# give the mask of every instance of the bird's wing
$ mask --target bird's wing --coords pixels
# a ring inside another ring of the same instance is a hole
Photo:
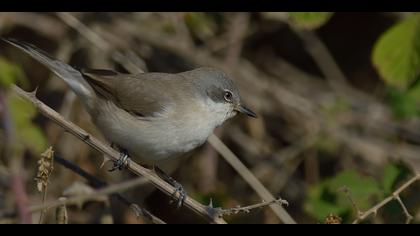
[[[148,73],[132,75],[128,74],[123,74],[108,70],[97,70],[85,69],[81,71],[85,78],[98,94],[104,98],[112,101],[121,108],[134,115],[145,118],[157,117],[161,115],[172,108],[173,103],[172,102],[178,95],[173,87],[177,79],[177,75],[161,73]]]

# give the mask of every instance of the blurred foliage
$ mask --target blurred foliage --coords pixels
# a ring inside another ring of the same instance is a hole
[[[387,84],[391,85],[403,90],[407,89],[418,77],[420,72],[420,14],[413,14],[404,19],[393,26],[388,30],[379,38],[374,47],[372,57],[373,62],[382,78],[384,79]]]
[[[217,28],[217,26],[214,20],[210,18],[210,16],[204,13],[196,12],[187,12],[189,13],[185,13],[185,23],[193,35],[194,35],[201,40],[204,40],[215,36]]]
[[[306,29],[315,29],[323,25],[324,24],[332,17],[333,13],[329,12],[290,12],[289,15],[292,23],[296,24],[299,27]]]
[[[0,57],[0,86],[3,87],[8,87],[12,84],[18,82],[22,83],[24,87],[26,84],[27,86],[26,79],[24,73],[20,68],[20,67],[14,64],[9,62],[9,61],[2,57]]]
[[[420,100],[420,86],[418,82],[420,74],[420,14],[411,14],[397,23],[380,36],[373,49],[372,54],[372,61],[381,77],[390,88],[389,91],[389,99],[391,106],[398,117],[404,117],[419,116],[420,112],[418,107]]]
[[[420,110],[418,106],[418,100],[414,94],[413,92],[402,91],[391,87],[391,88],[388,89],[388,101],[393,110],[394,114],[398,117],[402,118],[406,118],[420,115]]]
[[[374,178],[360,175],[356,170],[344,170],[332,178],[326,179],[319,184],[310,187],[308,193],[304,208],[307,212],[320,222],[330,214],[336,214],[342,217],[344,222],[351,221],[354,217],[356,212],[346,194],[339,190],[344,187],[350,190],[350,195],[357,206],[362,211],[369,208],[379,200],[388,196],[392,193],[396,183],[399,181],[406,171],[403,167],[393,164],[389,164],[384,167],[384,172],[380,179],[376,180]]]
[[[32,119],[37,115],[37,111],[30,102],[24,100],[10,90],[7,97],[7,104],[9,108],[15,137],[16,146],[23,150],[27,149],[35,155],[39,155],[46,147],[47,142],[44,134],[40,127],[32,122]],[[11,63],[0,56],[0,86],[6,88],[17,82],[24,87],[28,84],[26,77],[22,69],[18,65]]]
[[[47,141],[45,136],[43,132],[40,127],[32,122],[32,119],[37,115],[37,111],[35,107],[29,102],[23,99],[16,94],[12,92],[8,97],[8,105],[10,109],[12,118],[14,122],[14,128],[16,139],[17,144],[28,149],[33,155],[37,156],[43,151],[47,148]]]

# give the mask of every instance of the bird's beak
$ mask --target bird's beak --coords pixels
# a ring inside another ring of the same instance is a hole
[[[254,118],[257,118],[257,115],[251,110],[243,105],[238,105],[238,106],[235,110],[241,113]]]

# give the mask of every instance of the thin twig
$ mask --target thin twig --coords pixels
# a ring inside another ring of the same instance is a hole
[[[399,196],[401,192],[405,190],[414,183],[420,179],[420,173],[418,173],[410,179],[400,187],[396,190],[388,197],[383,200],[368,210],[364,212],[361,213],[353,222],[353,224],[356,224],[360,222],[368,217],[373,214],[374,214],[375,216],[379,209],[380,209],[388,203],[393,200],[397,200],[400,204],[402,206],[404,213],[405,214],[407,218],[406,222],[410,222],[412,218],[412,217],[408,212],[405,206],[402,202]]]
[[[236,214],[243,213],[248,213],[252,210],[263,207],[268,206],[275,204],[280,205],[280,206],[284,205],[288,206],[288,202],[287,201],[280,198],[279,199],[275,199],[269,202],[267,202],[263,201],[263,202],[247,206],[243,207],[238,206],[238,207],[231,208],[227,209],[216,208],[216,210],[220,216]]]
[[[239,159],[217,136],[211,135],[208,140],[208,141],[241,176],[256,192],[264,201],[269,202],[276,200],[274,197],[255,176]],[[296,223],[294,220],[281,205],[274,204],[276,205],[270,205],[270,207],[279,217],[283,222],[291,224]]]
[[[36,98],[35,93],[28,93],[16,86],[12,86],[13,90],[20,96],[28,100],[37,108],[39,112],[47,117],[70,133],[78,138],[96,150],[106,155],[105,158],[116,161],[120,158],[120,154],[109,146],[103,143],[93,136],[71,122],[67,121],[59,114]],[[140,176],[144,176],[146,178],[161,191],[170,196],[173,196],[176,189],[161,179],[151,170],[145,168],[132,161],[128,165],[128,169],[132,172]],[[212,223],[226,223],[223,219],[217,218],[210,214],[207,208],[203,205],[187,196],[184,205],[196,213],[202,216]],[[178,192],[174,197],[179,197]]]
[[[408,211],[405,205],[401,199],[401,198],[398,194],[395,199],[397,200],[403,210],[403,214],[404,213],[406,217],[406,222],[404,223],[408,224],[410,223],[413,218],[413,217]]]
[[[363,213],[358,206],[354,200],[352,196],[351,191],[347,186],[343,186],[338,190],[344,193],[351,204],[353,208],[356,212],[358,216],[362,215]]]

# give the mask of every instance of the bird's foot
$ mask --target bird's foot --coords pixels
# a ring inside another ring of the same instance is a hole
[[[170,183],[175,189],[174,193],[172,195],[173,198],[177,198],[176,197],[177,192],[179,194],[179,198],[176,200],[171,200],[170,203],[176,203],[177,208],[179,209],[184,203],[187,197],[187,193],[181,184],[174,180],[172,181],[174,182]]]
[[[171,197],[175,199],[178,193],[179,195],[178,199],[174,200],[171,200],[170,203],[176,203],[176,205],[178,209],[182,206],[185,201],[187,197],[187,193],[181,184],[175,180],[158,167],[157,166],[153,166],[153,170],[154,169],[156,174],[176,189],[175,190]]]
[[[113,167],[108,171],[112,172],[118,169],[118,170],[122,170],[128,167],[130,159],[127,151],[123,150],[124,151],[120,152],[120,158],[116,161],[114,161],[114,164]]]

